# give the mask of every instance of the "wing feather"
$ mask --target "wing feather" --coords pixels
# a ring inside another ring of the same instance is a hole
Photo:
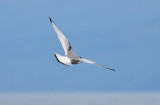
[[[75,55],[71,46],[68,40],[65,36],[59,29],[56,25],[52,20],[49,16],[49,20],[50,19],[52,26],[53,24],[53,27],[55,30],[61,43],[65,53],[65,55],[70,55],[74,56]]]
[[[96,65],[104,68],[107,69],[114,71],[116,70],[114,69],[112,69],[100,64],[95,62],[88,59],[86,59],[82,58],[78,60],[82,61],[86,63],[93,64],[95,64]]]

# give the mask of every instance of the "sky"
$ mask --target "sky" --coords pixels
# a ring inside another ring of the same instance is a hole
[[[1,0],[0,3],[0,92],[68,92],[79,91],[118,92],[116,91],[124,92],[147,91],[160,91],[160,40],[160,0],[136,0],[132,1],[128,0],[13,0]],[[58,63],[54,56],[54,52],[64,55],[64,52],[59,40],[49,20],[49,15],[64,34],[65,34],[70,42],[76,54],[82,57],[87,58],[117,70],[114,72],[92,65],[84,63],[70,67]]]

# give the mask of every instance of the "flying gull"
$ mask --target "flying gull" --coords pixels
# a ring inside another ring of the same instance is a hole
[[[54,54],[58,62],[62,63],[63,64],[68,66],[72,66],[72,64],[78,64],[82,62],[88,63],[90,64],[94,64],[102,67],[106,69],[108,69],[114,71],[116,70],[107,67],[103,65],[102,65],[90,60],[82,58],[81,57],[76,55],[73,50],[69,42],[65,36],[59,29],[56,25],[49,16],[50,21],[54,28],[56,32],[61,43],[64,50],[66,56],[58,55],[60,54],[54,53]]]

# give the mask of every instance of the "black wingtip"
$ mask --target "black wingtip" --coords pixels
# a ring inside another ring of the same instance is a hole
[[[117,71],[115,69],[111,69],[113,71]]]
[[[108,69],[113,71],[117,71],[115,69],[107,68]]]
[[[51,18],[49,17],[51,24],[53,22]]]

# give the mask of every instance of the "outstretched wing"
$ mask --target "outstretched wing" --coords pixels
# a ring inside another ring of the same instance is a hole
[[[94,64],[98,66],[100,66],[106,69],[108,69],[114,71],[115,71],[115,70],[107,67],[103,65],[97,63],[93,61],[86,59],[82,58],[78,60],[82,61],[86,63],[93,64]]]
[[[71,55],[75,55],[71,46],[69,42],[65,36],[58,28],[55,24],[49,16],[49,20],[50,19],[52,25],[53,25],[54,28],[57,34],[60,41],[65,52],[65,55],[69,55],[67,54]]]

